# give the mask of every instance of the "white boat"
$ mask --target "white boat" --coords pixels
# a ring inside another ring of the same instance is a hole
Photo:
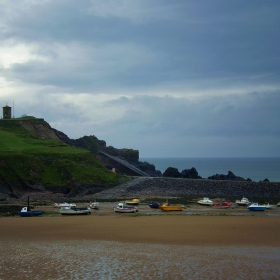
[[[256,202],[252,202],[247,208],[248,210],[253,211],[265,211],[266,209],[267,208],[263,205],[260,205],[260,204]]]
[[[135,206],[127,206],[123,203],[118,203],[118,204],[115,208],[114,206],[114,211],[118,213],[134,213],[138,212],[138,208]]]
[[[277,205],[272,205],[268,203],[263,205],[264,206],[265,206],[267,210],[273,210],[277,208]]]
[[[278,204],[277,202],[277,206],[280,207],[280,201]]]
[[[209,198],[205,197],[203,199],[198,201],[199,204],[203,205],[212,206],[213,204],[213,200],[212,202]]]
[[[95,201],[96,202],[90,202],[90,208],[93,209],[99,209],[99,203]]]
[[[243,206],[246,206],[250,204],[251,202],[246,198],[244,197],[240,200],[236,200],[236,204]]]
[[[61,207],[59,211],[60,211],[60,214],[65,215],[82,215],[91,214],[91,210],[90,207],[82,207],[68,206],[64,206],[66,207]]]
[[[72,203],[62,202],[64,203],[54,203],[53,207],[54,206],[56,208],[67,207],[76,206],[76,204]]]

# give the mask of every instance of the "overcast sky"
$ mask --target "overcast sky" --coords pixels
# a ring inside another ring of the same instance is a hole
[[[14,106],[14,116],[18,117],[24,114],[43,118],[52,126],[74,139],[87,135],[94,135],[117,148],[132,148],[140,151],[140,157],[241,157],[280,156],[280,0],[274,0],[137,0],[11,0],[0,0],[0,104]]]

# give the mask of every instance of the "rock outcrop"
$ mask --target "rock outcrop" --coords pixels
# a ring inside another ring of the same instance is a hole
[[[211,176],[208,177],[208,179],[215,180],[222,180],[239,181],[250,181],[252,180],[248,178],[247,180],[241,177],[235,175],[233,172],[230,171],[229,170],[227,175],[222,174],[218,174]]]
[[[163,174],[163,177],[183,178],[196,179],[202,179],[202,177],[198,175],[198,174],[197,170],[193,167],[190,169],[185,169],[180,173],[177,168],[172,167],[168,167]]]

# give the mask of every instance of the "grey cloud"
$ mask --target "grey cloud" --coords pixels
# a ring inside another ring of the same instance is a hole
[[[98,78],[98,82],[94,78],[96,67],[95,63],[82,65],[78,69],[73,65],[68,66],[63,71],[53,63],[41,65],[42,61],[32,65],[15,66],[9,76],[21,76],[22,80],[64,87],[68,84],[73,88],[82,89],[95,89],[94,85],[99,84],[98,88],[107,87],[112,83],[112,87],[125,87],[132,88],[140,86],[156,86],[167,81],[181,83],[186,85],[190,82],[227,77],[232,80],[227,83],[236,84],[236,77],[241,76],[245,79],[253,75],[267,74],[266,79],[261,83],[273,83],[279,85],[279,40],[280,20],[278,16],[280,5],[273,0],[270,5],[263,5],[262,1],[252,4],[239,1],[203,1],[199,3],[180,1],[175,1],[173,5],[168,2],[144,2],[147,10],[155,11],[157,6],[162,15],[153,17],[150,13],[146,22],[134,22],[131,18],[114,16],[106,17],[97,16],[88,12],[90,8],[90,0],[79,4],[75,1],[50,1],[43,4],[34,5],[8,20],[9,32],[5,35],[26,42],[37,42],[42,53],[49,42],[55,42],[67,45],[73,42],[78,42],[90,48],[102,49],[107,48],[108,54],[103,56],[103,61],[98,61],[97,67],[105,68],[104,76]],[[43,75],[32,81],[29,76],[25,76],[20,72],[26,73],[26,67],[39,74],[42,68],[49,68],[54,75]],[[130,64],[123,68],[117,66],[126,65],[126,54],[129,58],[131,45],[139,48],[139,52],[134,53]],[[114,43],[123,48],[124,52],[114,51]],[[110,62],[116,60],[120,63],[110,68]],[[87,58],[91,61],[93,53],[89,52]],[[139,64],[139,60],[145,61],[148,57],[146,63]],[[57,61],[63,63],[63,57]]]
[[[159,154],[171,147],[174,155],[185,149],[187,154],[199,151],[201,156],[210,154],[210,145],[214,155],[218,153],[234,154],[233,150],[239,150],[239,155],[262,155],[279,154],[279,107],[280,86],[279,81],[280,5],[279,1],[204,0],[200,1],[135,0],[133,6],[130,1],[102,1],[102,8],[99,1],[15,1],[0,2],[0,37],[2,44],[28,46],[33,56],[29,59],[12,64],[8,69],[0,65],[0,78],[10,85],[25,85],[26,93],[20,88],[20,94],[28,96],[31,89],[37,100],[24,108],[17,107],[24,112],[42,116],[75,139],[83,135],[94,134],[115,146],[142,148],[148,153],[157,149]],[[70,93],[78,99],[81,94],[97,95],[96,101],[105,113],[120,112],[124,115],[92,121],[90,114],[85,114],[79,102],[62,100],[61,93]],[[107,95],[110,101],[101,103],[97,98],[100,93]],[[112,101],[114,95],[124,97]],[[50,102],[50,95],[57,97]]]

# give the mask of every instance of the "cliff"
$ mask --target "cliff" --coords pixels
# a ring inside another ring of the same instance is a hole
[[[73,195],[79,192],[82,192],[84,188],[91,188],[92,192],[105,188],[111,187],[123,181],[129,179],[121,175],[108,171],[104,166],[90,151],[83,149],[71,146],[61,141],[49,124],[42,119],[38,119],[31,117],[17,119],[10,119],[0,120],[0,192],[5,195],[12,196],[19,196],[23,193],[29,191],[48,191]]]

